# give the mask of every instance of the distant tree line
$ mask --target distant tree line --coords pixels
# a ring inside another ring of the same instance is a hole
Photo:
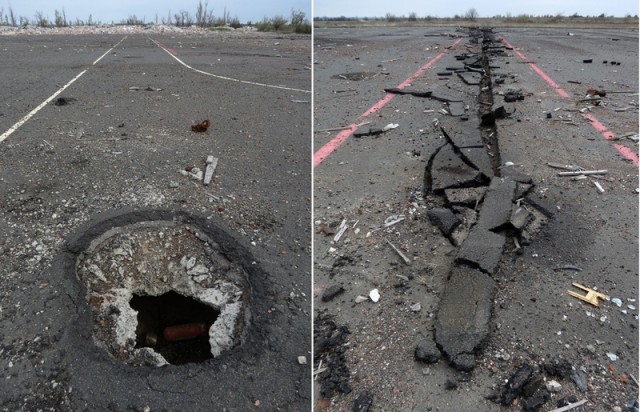
[[[243,26],[237,16],[231,17],[231,13],[225,6],[221,15],[215,16],[213,9],[208,8],[208,1],[200,1],[193,15],[184,9],[172,14],[170,10],[167,16],[159,20],[157,13],[153,21],[147,21],[145,17],[140,18],[134,14],[114,24],[127,25],[141,25],[156,24],[173,25],[177,27],[188,27],[195,26],[205,28],[218,28],[222,29],[226,27],[239,28]],[[54,19],[52,20],[40,11],[36,11],[33,19],[23,16],[17,17],[10,6],[6,14],[4,9],[0,7],[0,25],[23,27],[30,25],[42,27],[60,27],[101,25],[101,21],[95,21],[90,14],[87,20],[77,18],[73,21],[67,19],[64,8],[54,11]],[[311,33],[311,24],[305,17],[305,13],[298,10],[292,10],[289,20],[281,15],[270,18],[265,17],[262,21],[255,23],[256,28],[261,31],[284,31],[300,33]],[[250,20],[247,25],[252,26]]]
[[[334,17],[314,17],[314,21],[354,21],[358,20],[367,21],[377,21],[398,22],[407,21],[411,22],[420,21],[435,21],[439,20],[443,21],[460,20],[475,21],[480,17],[475,8],[470,8],[467,12],[460,14],[456,14],[452,17],[439,17],[428,15],[420,17],[414,11],[406,15],[396,15],[392,13],[388,13],[384,16],[378,17],[348,17],[344,16]],[[597,16],[591,16],[575,13],[567,17],[562,14],[550,15],[541,15],[521,14],[514,16],[509,12],[505,15],[497,15],[486,18],[518,22],[528,22],[542,19],[547,21],[560,22],[565,20],[584,19],[612,19],[616,17],[603,13]],[[638,15],[633,16],[628,14],[623,18],[628,19],[638,19]]]

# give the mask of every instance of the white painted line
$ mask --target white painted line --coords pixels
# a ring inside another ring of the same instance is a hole
[[[32,117],[45,106],[49,103],[72,84],[79,78],[89,70],[85,69],[52,95],[34,109],[21,119],[12,126],[5,132],[0,136],[0,142],[4,141],[8,137]],[[116,47],[129,36],[125,36],[124,38],[120,40],[117,44],[107,51],[95,61],[91,64],[93,65],[97,64],[101,59]]]
[[[311,93],[311,91],[307,90],[267,84],[237,79],[229,77],[218,75],[200,70],[193,67],[180,60],[177,56],[154,39],[149,38],[154,44],[163,50],[177,61],[182,65],[187,68],[198,73],[217,78],[230,81],[246,84],[254,85],[264,87],[280,89],[300,92],[307,93]]]

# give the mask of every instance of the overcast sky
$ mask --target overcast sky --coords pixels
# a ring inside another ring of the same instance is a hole
[[[34,20],[34,14],[39,11],[50,20],[54,20],[54,11],[64,9],[67,19],[73,22],[78,18],[86,21],[91,13],[93,21],[100,21],[104,23],[119,22],[133,15],[148,22],[154,22],[157,13],[158,20],[167,19],[170,11],[172,15],[182,10],[186,10],[193,16],[200,0],[115,0],[94,2],[85,0],[0,0],[0,7],[6,15],[11,6],[17,21],[21,15],[30,20]],[[215,16],[223,16],[225,4],[231,17],[238,17],[242,23],[259,21],[265,17],[272,17],[279,15],[290,18],[292,9],[303,11],[309,20],[311,19],[311,0],[231,0],[227,1],[215,0],[208,0],[208,10],[213,10]]]
[[[415,12],[418,16],[451,17],[456,14],[463,15],[471,8],[475,8],[480,17],[491,17],[497,15],[506,15],[510,13],[513,17],[522,14],[545,15],[554,15],[561,14],[567,17],[576,13],[590,16],[603,14],[617,16],[638,15],[638,0],[504,0],[500,1],[492,0],[433,0],[429,1],[407,0],[314,0],[314,16],[319,17],[382,17],[389,13],[399,16]]]

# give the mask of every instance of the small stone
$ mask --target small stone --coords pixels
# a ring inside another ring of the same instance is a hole
[[[612,297],[611,302],[615,304],[619,307],[623,306],[622,305],[622,303],[621,299],[617,298],[613,298]]]
[[[607,353],[607,355],[610,361],[614,362],[618,360],[618,356],[616,354],[612,353]]]
[[[556,381],[554,380],[553,380],[546,383],[546,389],[550,392],[558,392],[562,389],[562,385]]]
[[[380,297],[380,295],[378,289],[372,289],[369,294],[369,298],[375,303],[379,301]]]
[[[411,311],[415,312],[419,312],[421,309],[421,305],[420,303],[416,303],[416,304],[410,306]]]
[[[306,365],[307,363],[307,358],[304,356],[298,356],[297,360],[300,365]]]
[[[619,406],[614,406],[612,410],[614,412],[622,412],[622,408]]]
[[[360,295],[355,298],[355,303],[361,303],[368,300],[368,298]]]

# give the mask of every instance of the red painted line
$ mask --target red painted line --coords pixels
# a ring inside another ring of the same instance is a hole
[[[555,89],[558,94],[564,98],[570,99],[570,96],[556,83],[547,75],[533,63],[528,60],[524,54],[519,51],[504,39],[504,37],[500,36],[502,40],[507,46],[512,48],[515,53],[526,62],[528,63],[533,70],[553,88]],[[591,114],[587,114],[583,113],[582,116],[587,119],[594,128],[596,130],[601,133],[604,138],[611,141],[615,138],[615,134],[609,130]],[[634,167],[638,167],[639,163],[638,153],[629,148],[619,144],[613,143],[612,145],[622,156],[631,161]]]
[[[358,120],[350,125],[348,129],[343,130],[327,143],[314,153],[313,160],[313,168],[315,168],[339,147],[343,144],[345,140],[353,134],[357,129]],[[429,61],[415,73],[400,84],[397,88],[402,89],[408,85],[441,58],[447,51],[449,49],[455,46],[463,40],[460,38],[438,55]],[[395,95],[388,92],[384,97],[365,112],[357,119],[359,120],[363,119],[379,110],[392,100]]]
[[[177,52],[176,52],[171,48],[168,47],[153,39],[149,39],[153,42],[159,47],[163,49],[169,53],[174,56],[177,56]]]

